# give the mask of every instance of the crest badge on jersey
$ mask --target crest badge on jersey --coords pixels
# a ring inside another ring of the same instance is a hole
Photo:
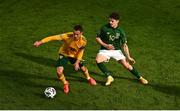
[[[116,38],[118,39],[120,35],[120,33],[116,33]]]
[[[58,57],[61,59],[64,57],[61,55]]]

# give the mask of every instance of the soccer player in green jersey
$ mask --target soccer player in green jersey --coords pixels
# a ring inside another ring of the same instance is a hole
[[[135,76],[137,77],[139,81],[143,84],[148,84],[148,81],[142,77],[138,71],[130,64],[135,64],[135,60],[130,56],[129,50],[127,45],[127,41],[125,36],[125,32],[119,26],[119,18],[120,18],[118,13],[113,12],[113,13],[110,14],[109,19],[109,23],[103,26],[98,33],[96,39],[97,43],[101,45],[101,50],[100,48],[99,52],[96,57],[96,62],[99,69],[107,76],[107,80],[105,84],[107,86],[111,84],[114,80],[114,79],[111,74],[111,72],[107,69],[103,63],[109,61],[110,58],[114,58],[116,60],[121,64]]]

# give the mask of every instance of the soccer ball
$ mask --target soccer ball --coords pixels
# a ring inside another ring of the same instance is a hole
[[[47,87],[44,92],[45,96],[49,98],[54,98],[54,97],[56,94],[56,90],[52,87]]]

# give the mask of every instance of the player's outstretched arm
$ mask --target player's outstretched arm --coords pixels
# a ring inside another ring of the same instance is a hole
[[[59,40],[63,40],[65,37],[62,35],[53,35],[55,36],[50,36],[43,39],[39,41],[36,41],[34,44],[35,47],[37,47],[43,44],[44,43],[46,43],[52,41]]]

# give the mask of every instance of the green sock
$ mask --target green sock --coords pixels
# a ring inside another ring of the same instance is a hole
[[[103,63],[102,61],[101,63],[97,63],[98,68],[107,76],[111,75],[111,74],[107,69]]]
[[[138,71],[133,67],[133,69],[128,71],[132,72],[131,73],[139,79],[140,77],[140,75]]]

